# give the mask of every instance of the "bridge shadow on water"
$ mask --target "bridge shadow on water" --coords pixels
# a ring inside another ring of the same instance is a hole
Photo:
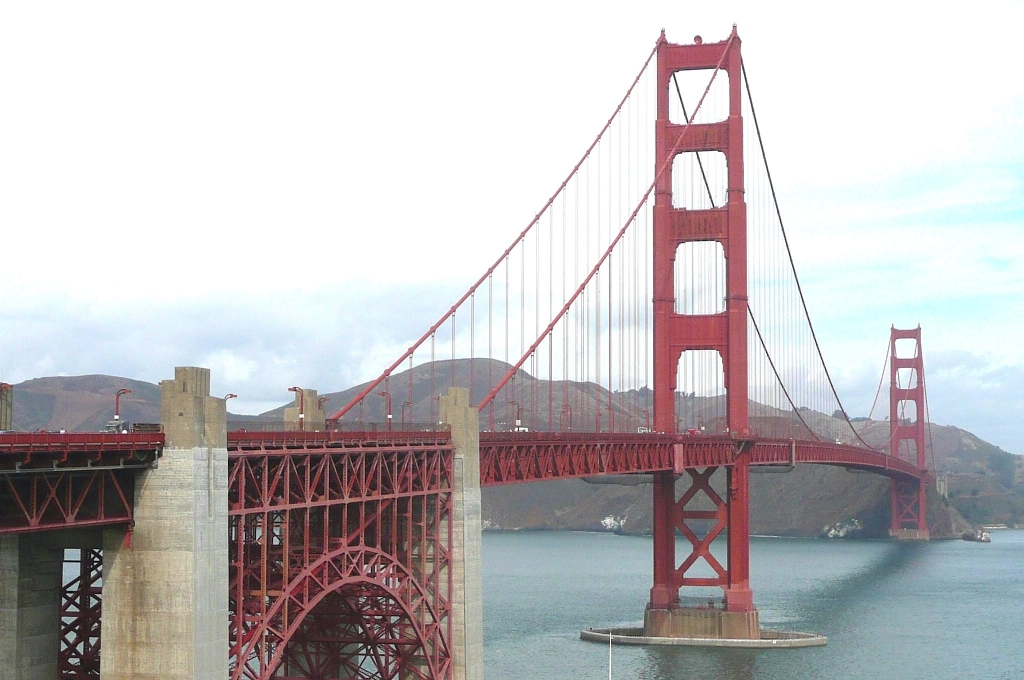
[[[780,540],[790,548],[817,552],[815,559],[793,566],[791,554],[785,563],[776,563],[777,573],[769,574],[762,590],[754,583],[755,595],[762,613],[762,627],[822,633],[830,637],[829,646],[816,648],[755,650],[688,647],[643,647],[642,658],[635,659],[639,679],[644,680],[706,679],[723,680],[748,680],[767,678],[788,678],[865,677],[858,672],[850,657],[872,653],[868,650],[849,649],[850,633],[867,624],[863,613],[866,607],[883,606],[890,593],[911,576],[923,552],[930,548],[927,544],[878,541],[808,541],[804,539],[755,539],[762,548]],[[830,565],[835,570],[823,577],[812,576],[813,569]],[[865,550],[874,553],[863,562]],[[846,570],[854,562],[861,562],[856,568]],[[781,613],[782,623],[771,619]]]

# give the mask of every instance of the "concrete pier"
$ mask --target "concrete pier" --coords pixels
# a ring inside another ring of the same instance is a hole
[[[451,642],[454,680],[483,680],[483,649],[482,564],[481,559],[482,531],[479,454],[479,421],[477,409],[469,406],[469,390],[462,388],[452,388],[440,401],[440,420],[450,427],[455,451],[453,489],[453,521],[454,533],[452,542],[453,558],[453,638]]]
[[[12,680],[56,680],[58,676],[58,653],[60,622],[60,599],[63,550],[57,547],[42,534],[0,535],[0,677]]]
[[[222,680],[228,675],[228,565],[226,412],[224,400],[210,396],[210,370],[192,367],[178,368],[173,380],[162,381],[162,422],[167,441],[159,467],[140,473],[135,483],[135,529],[128,538],[121,529],[105,531],[101,671],[104,680]]]
[[[670,609],[646,609],[644,619],[644,635],[648,637],[658,637],[734,639],[756,639],[760,637],[759,617],[757,611],[728,611],[716,609],[702,609],[681,607]]]

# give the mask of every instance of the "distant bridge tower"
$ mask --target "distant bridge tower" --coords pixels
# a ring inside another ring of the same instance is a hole
[[[890,338],[890,455],[916,464],[921,470],[926,470],[925,440],[924,373],[920,325],[915,329],[903,330],[892,327]],[[926,476],[919,479],[892,479],[890,536],[905,539],[928,540],[929,536],[926,513]],[[912,356],[897,356],[897,340],[909,339],[914,341],[914,350]],[[912,404],[913,419],[906,417]]]
[[[674,45],[662,38],[658,47],[657,102],[655,171],[661,173],[657,180],[653,219],[654,327],[654,425],[657,432],[676,432],[675,397],[679,359],[688,350],[714,350],[721,358],[726,392],[728,432],[742,437],[748,433],[746,205],[744,191],[740,40],[735,29],[726,42]],[[759,638],[758,620],[749,583],[749,459],[738,442],[735,463],[726,468],[728,490],[724,499],[710,487],[709,478],[716,468],[687,470],[692,485],[680,500],[675,497],[676,474],[655,474],[653,520],[654,548],[654,582],[644,623],[648,636]],[[722,245],[726,264],[726,311],[709,314],[680,314],[676,312],[675,262],[678,246],[691,242],[713,242]],[[691,152],[721,152],[727,164],[727,205],[705,210],[676,208],[673,204],[672,161],[676,155]],[[670,88],[674,72],[703,69],[709,76],[719,67],[718,78],[728,76],[729,112],[726,120],[705,124],[673,124],[669,116]],[[678,590],[684,586],[720,586],[724,591],[727,611],[693,610],[679,607]],[[729,559],[724,567],[710,554],[711,541],[727,529]],[[676,529],[690,541],[691,553],[679,567],[675,559]],[[715,520],[715,526],[702,538],[687,525],[688,520]],[[707,496],[717,510],[691,510],[686,505],[697,496]],[[702,560],[716,573],[713,577],[689,576],[687,570]]]

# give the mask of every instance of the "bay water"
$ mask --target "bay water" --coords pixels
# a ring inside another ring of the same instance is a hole
[[[991,544],[950,541],[903,543],[890,541],[754,538],[751,545],[751,581],[762,627],[825,634],[829,645],[817,648],[752,650],[679,647],[612,647],[612,678],[645,680],[706,679],[724,680],[850,678],[1024,678],[1024,530],[993,531]],[[484,632],[485,677],[491,680],[600,680],[609,676],[608,646],[579,640],[579,629],[640,625],[651,582],[651,537],[563,532],[486,532],[483,538]],[[713,551],[723,560],[724,545],[716,545]]]

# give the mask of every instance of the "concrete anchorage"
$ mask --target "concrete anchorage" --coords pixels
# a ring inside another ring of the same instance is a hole
[[[173,380],[162,381],[162,422],[167,442],[158,468],[139,473],[135,487],[135,529],[128,535],[118,528],[104,532],[103,597],[101,675],[106,680],[223,680],[228,673],[228,565],[226,412],[224,399],[210,397],[210,370],[192,367],[178,367]]]
[[[483,680],[483,646],[482,565],[481,558],[482,532],[479,451],[479,421],[477,409],[469,406],[469,391],[464,388],[452,388],[440,401],[440,420],[450,427],[454,446],[453,513],[452,562],[454,590],[452,595],[453,637],[451,644],[454,680]]]

